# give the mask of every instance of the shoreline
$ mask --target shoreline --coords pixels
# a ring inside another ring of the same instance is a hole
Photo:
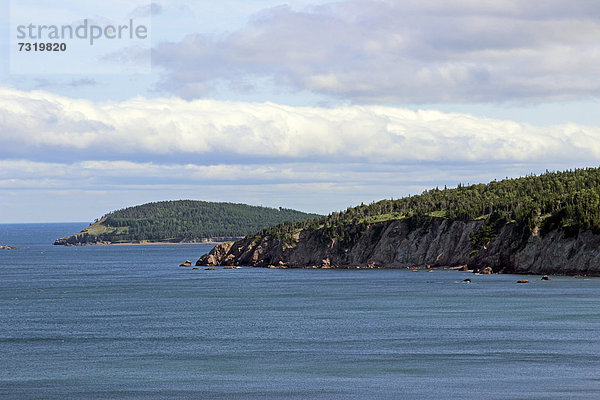
[[[205,242],[137,242],[115,243],[94,243],[72,244],[66,244],[61,246],[68,247],[74,247],[97,246],[128,246],[159,245],[216,245],[227,241],[207,241]]]
[[[479,273],[471,269],[467,270],[460,270],[455,267],[449,267],[445,266],[426,268],[428,267],[411,267],[385,266],[381,265],[372,267],[356,265],[330,266],[326,267],[318,266],[298,266],[276,265],[261,266],[241,265],[194,265],[206,269],[222,269],[245,268],[274,269],[303,270],[395,270],[401,270],[417,272],[452,271],[481,277],[499,275],[506,275],[544,277],[544,276],[553,277],[590,278],[600,278],[600,274],[575,274],[563,273],[565,274],[555,273],[551,274],[534,272],[519,272],[513,271],[509,272]],[[185,266],[180,265],[180,267],[190,268]]]

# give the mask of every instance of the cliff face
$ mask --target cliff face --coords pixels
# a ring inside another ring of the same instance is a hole
[[[421,266],[454,266],[466,264],[475,270],[490,266],[495,272],[549,274],[577,274],[600,275],[600,236],[587,232],[581,232],[575,237],[566,237],[562,231],[553,231],[542,237],[534,230],[534,234],[526,235],[514,224],[508,224],[501,228],[497,236],[481,248],[475,249],[471,241],[471,234],[482,226],[482,221],[453,221],[435,218],[426,224],[416,227],[407,220],[381,222],[369,225],[353,243],[342,244],[334,240],[327,240],[317,231],[302,231],[294,245],[288,246],[277,240],[268,237],[258,240],[250,238],[218,245],[208,254],[201,257],[196,264],[209,266],[228,265],[307,267],[312,266],[323,267],[378,266],[399,268]]]

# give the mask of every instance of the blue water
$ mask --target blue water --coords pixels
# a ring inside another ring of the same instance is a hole
[[[0,244],[17,245],[21,250],[0,252],[0,398],[5,399],[402,399],[600,399],[600,278],[553,277],[546,282],[534,277],[507,275],[478,276],[457,271],[414,272],[405,270],[280,270],[248,268],[210,271],[177,267],[185,259],[195,260],[211,246],[188,245],[168,246],[60,247],[50,245],[55,238],[80,230],[87,224],[36,224],[28,225],[0,225]],[[467,277],[474,281],[470,285],[456,282]],[[516,284],[517,279],[529,278],[530,284]]]

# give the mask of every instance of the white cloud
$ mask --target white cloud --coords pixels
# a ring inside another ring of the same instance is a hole
[[[109,210],[149,201],[185,198],[291,207],[324,213],[364,202],[417,193],[437,185],[482,182],[544,171],[597,165],[600,158],[600,128],[571,124],[543,128],[511,121],[480,118],[465,114],[375,106],[349,106],[336,108],[294,107],[268,103],[221,102],[209,100],[187,101],[175,98],[153,99],[136,98],[121,102],[95,102],[64,97],[40,91],[28,93],[0,87],[0,221],[67,220],[90,220]],[[40,216],[31,214],[31,208],[37,200]]]
[[[268,103],[223,102],[210,100],[187,101],[175,98],[151,99],[137,98],[122,102],[96,102],[67,98],[44,92],[22,92],[10,89],[0,89],[0,139],[3,144],[0,153],[4,158],[35,158],[39,161],[55,160],[54,154],[61,154],[61,160],[105,159],[139,161],[164,157],[175,163],[213,164],[219,159],[227,158],[229,163],[245,164],[250,159],[257,163],[306,162],[369,162],[384,163],[443,162],[472,163],[486,162],[527,163],[583,161],[594,162],[600,159],[600,128],[570,124],[542,128],[511,121],[480,118],[466,114],[376,106],[349,106],[334,108],[294,107]]]

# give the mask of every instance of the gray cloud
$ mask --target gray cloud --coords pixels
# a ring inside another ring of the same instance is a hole
[[[74,79],[67,83],[68,86],[73,87],[90,86],[94,86],[98,84],[98,83],[95,79],[87,78],[82,78],[80,79]]]
[[[597,96],[600,90],[597,67],[600,63],[600,2],[583,0],[571,2],[552,0],[541,3],[506,0],[492,2],[452,1],[342,1],[300,12],[285,6],[268,9],[255,16],[243,30],[217,37],[191,35],[179,42],[158,44],[153,51],[153,62],[165,70],[159,89],[188,98],[195,98],[209,93],[215,80],[227,80],[235,84],[250,77],[270,78],[275,84],[299,90],[306,90],[359,102],[398,102],[421,103],[444,102],[494,102],[511,101],[540,102]]]
[[[144,65],[150,63],[151,55],[151,50],[147,48],[140,47],[140,46],[135,45],[119,49],[119,50],[111,52],[100,57],[100,61],[115,63],[126,66],[127,65]]]
[[[72,80],[66,82],[60,81],[62,80],[50,81],[49,79],[41,78],[34,78],[35,85],[33,86],[37,89],[41,89],[67,87],[76,88],[86,86],[94,86],[98,84],[98,83],[95,79],[89,78],[72,79]]]
[[[148,5],[135,8],[130,14],[130,17],[136,18],[139,17],[148,17],[158,15],[162,13],[163,7],[157,3],[153,2]]]

